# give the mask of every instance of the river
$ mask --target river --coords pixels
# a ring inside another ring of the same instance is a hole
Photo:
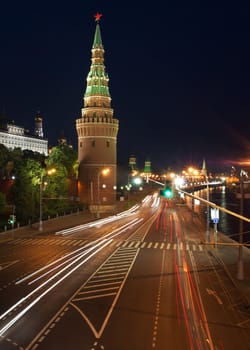
[[[236,192],[238,189],[233,190],[231,188],[224,186],[219,187],[214,187],[209,189],[209,201],[234,212],[240,215],[240,199],[236,199]],[[221,211],[220,210],[219,215],[218,231],[228,236],[237,241],[239,240],[240,224],[240,220],[237,218]],[[250,243],[250,223],[243,221],[243,239],[244,243]],[[195,205],[195,212],[200,215],[206,220],[206,216],[207,208],[205,203],[200,202],[200,205]],[[250,199],[244,199],[243,210],[244,216],[250,218]],[[207,199],[207,191],[205,188],[204,190],[196,191],[194,194],[202,198]],[[213,226],[212,220],[210,226]],[[211,218],[211,212],[210,215]]]

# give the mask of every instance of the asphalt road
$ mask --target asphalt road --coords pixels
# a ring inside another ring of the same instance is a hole
[[[239,348],[243,350],[250,348],[250,335],[249,314],[245,302],[228,274],[217,248],[202,244],[204,233],[202,226],[195,220],[186,207],[150,196],[141,205],[122,215],[116,216],[58,231],[48,234],[11,240],[0,244],[1,263],[0,306],[0,350],[10,349],[31,350],[66,349],[101,350],[207,349],[222,350]]]

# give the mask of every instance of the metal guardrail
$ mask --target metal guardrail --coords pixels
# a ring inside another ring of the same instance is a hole
[[[248,222],[250,222],[250,218],[248,218],[244,216],[227,209],[220,206],[214,203],[199,197],[195,195],[189,193],[180,189],[181,188],[176,187],[176,190],[190,197],[198,200],[208,205],[213,208],[216,208],[228,214],[238,218],[239,219]]]

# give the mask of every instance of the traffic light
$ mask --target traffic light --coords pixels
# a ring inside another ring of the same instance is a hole
[[[8,224],[13,225],[14,225],[14,224],[16,220],[16,216],[14,215],[10,215],[8,220]]]
[[[162,196],[168,199],[171,199],[173,196],[173,192],[172,185],[171,181],[167,181],[164,189],[160,190],[160,196]]]

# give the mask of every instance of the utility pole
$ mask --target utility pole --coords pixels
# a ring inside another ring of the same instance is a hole
[[[207,203],[207,215],[206,219],[207,217],[206,228],[206,241],[209,242],[210,242],[210,220],[209,211],[210,207],[209,209],[209,204]],[[208,177],[206,177],[207,185],[207,201],[208,203],[209,201],[209,188]]]
[[[243,255],[243,221],[244,220],[240,219],[239,230],[240,235],[239,236],[239,240],[240,246],[239,244],[238,258],[238,262],[237,279],[242,280],[244,280],[244,274]],[[240,215],[243,216],[244,208],[244,176],[247,175],[245,171],[241,170],[240,175]]]

